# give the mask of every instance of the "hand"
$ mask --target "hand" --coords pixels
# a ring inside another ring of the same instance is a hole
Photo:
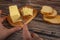
[[[25,24],[24,23],[23,30],[23,40],[33,40],[33,38],[32,38],[30,33],[28,29],[28,26]]]
[[[42,40],[44,39],[38,36],[40,35],[35,34],[37,33],[29,32],[28,27],[26,24],[24,24],[23,29],[23,40]]]
[[[16,27],[9,29],[5,28],[2,24],[3,20],[7,19],[5,18],[7,17],[0,17],[0,40],[3,40],[11,34],[21,29],[20,27]]]

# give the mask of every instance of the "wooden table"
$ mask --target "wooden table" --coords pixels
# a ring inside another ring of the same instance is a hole
[[[45,40],[60,40],[60,25],[56,25],[48,23],[44,21],[43,22],[42,16],[38,11],[38,15],[28,24],[29,28],[29,30],[36,33]],[[43,5],[46,5],[51,6],[58,11],[58,14],[60,14],[60,0],[21,0],[20,2],[10,3],[9,4],[9,5],[7,5],[4,4],[7,3],[6,4],[8,3],[4,2],[6,3],[2,3],[1,1],[0,5],[2,6],[0,6],[0,10],[2,8],[3,9],[5,13],[4,12],[3,16],[7,16],[9,12],[8,11],[8,7],[10,5],[11,4],[17,4],[19,7],[25,5],[30,5],[34,7],[39,11]],[[7,38],[5,39],[8,40],[22,40],[23,39],[22,36],[22,30],[17,32],[16,32],[11,35]],[[10,24],[9,25],[7,21],[3,22],[7,24],[4,25],[8,28],[10,28],[12,27]],[[3,5],[1,5],[2,4],[3,4],[5,5]],[[10,27],[8,27],[8,26],[9,26]]]

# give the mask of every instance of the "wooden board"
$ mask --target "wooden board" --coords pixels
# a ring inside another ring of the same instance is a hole
[[[37,15],[37,17],[29,23],[29,30],[37,33],[37,34],[40,35],[40,37],[42,37],[44,40],[60,40],[59,36],[60,37],[60,25],[54,25],[54,24],[46,23],[45,21],[42,20],[42,15],[40,14]],[[51,6],[58,11],[58,14],[60,14],[60,0],[30,0],[30,1],[29,0],[21,0],[18,5],[21,6],[26,4],[26,5],[28,4],[31,5],[37,9],[40,10],[43,5],[48,5]],[[6,40],[22,40],[23,39],[21,34],[22,34],[22,31],[15,32],[15,33],[9,36]],[[7,21],[5,22],[6,27],[11,27],[11,25],[10,24],[8,25],[8,22]],[[8,5],[3,5],[4,7],[2,7],[2,10],[5,6],[8,6]],[[55,35],[55,36],[52,36],[52,35]],[[6,14],[7,15],[7,13]],[[22,1],[22,2],[21,1]],[[18,2],[17,3],[18,3]],[[21,2],[21,3],[20,2]],[[23,3],[24,2],[24,3]],[[22,4],[21,4],[22,3]],[[1,6],[0,7],[1,7]],[[6,7],[7,8],[7,7]],[[7,11],[6,11],[7,12]],[[56,37],[57,36],[57,37]]]

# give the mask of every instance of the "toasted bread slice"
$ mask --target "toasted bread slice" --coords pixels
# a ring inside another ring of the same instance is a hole
[[[57,11],[55,10],[53,10],[53,13],[49,15],[43,15],[44,17],[51,18],[55,18],[53,17],[57,16]]]
[[[32,18],[33,20],[37,14],[37,10],[33,8],[33,16],[22,16],[22,17],[25,22],[25,24],[29,24],[27,23],[31,22]],[[13,26],[21,26],[22,28],[23,25],[22,21],[21,21],[14,23],[12,21],[9,15],[8,15],[7,19],[9,23]],[[21,8],[19,10],[21,13]]]
[[[43,6],[41,10],[41,14],[45,15],[49,15],[53,12],[53,8],[49,6]]]
[[[55,17],[50,19],[50,18],[43,17],[44,20],[50,23],[55,24],[60,24],[60,15],[58,15]]]

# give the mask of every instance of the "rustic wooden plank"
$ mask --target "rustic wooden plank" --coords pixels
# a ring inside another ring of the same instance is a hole
[[[39,12],[36,18],[33,19],[35,20],[33,20],[28,24],[29,28],[29,30],[36,33],[45,40],[60,40],[59,36],[60,38],[60,25],[56,25],[48,23],[47,24],[44,20],[43,22],[42,16]],[[19,7],[23,5],[27,5],[27,4],[32,6],[38,9],[38,12],[40,10],[43,5],[47,5],[51,6],[58,11],[58,14],[60,14],[60,0],[22,0],[19,2],[15,2],[15,5],[16,3]],[[19,32],[16,32],[7,38],[6,40],[22,40],[23,39],[22,36],[22,31],[17,31]],[[3,16],[6,16],[8,15],[8,5],[9,6],[6,2],[4,3],[0,3],[1,5],[0,4],[0,9],[4,10],[5,15],[4,13]],[[4,21],[4,25],[5,23],[4,27],[5,25],[7,28],[11,28],[12,26],[10,24],[9,25],[7,21]],[[13,4],[12,2],[11,4]],[[9,2],[9,4],[10,4],[10,3]],[[10,27],[8,27],[8,26],[9,26]],[[52,36],[53,35],[55,36]],[[7,14],[7,15],[6,15],[6,14]]]

